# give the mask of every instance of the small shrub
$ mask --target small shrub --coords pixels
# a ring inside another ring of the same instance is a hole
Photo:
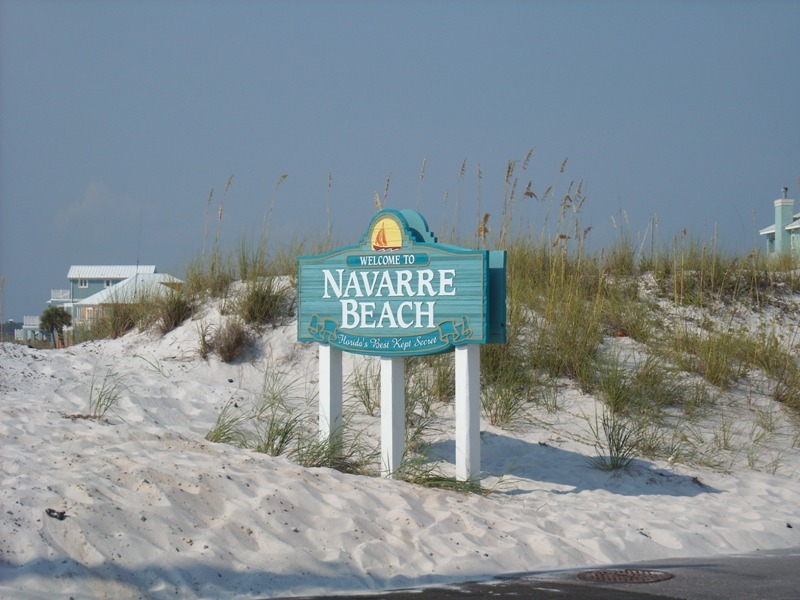
[[[245,325],[238,318],[227,319],[224,324],[217,328],[214,338],[214,347],[221,361],[228,363],[235,360],[242,355],[245,349],[250,342],[250,335]]]

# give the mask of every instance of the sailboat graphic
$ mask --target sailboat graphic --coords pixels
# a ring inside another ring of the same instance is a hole
[[[402,241],[399,234],[399,231],[390,233],[392,239],[390,241],[387,235],[386,228],[386,220],[380,222],[380,227],[373,236],[372,245],[373,250],[378,251],[394,250],[402,248]],[[395,230],[398,226],[393,222],[389,220],[390,228],[393,224]],[[391,235],[393,233],[396,235]]]

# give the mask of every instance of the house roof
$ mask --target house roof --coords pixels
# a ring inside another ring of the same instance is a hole
[[[139,273],[156,273],[156,265],[98,265],[94,266],[82,265],[75,265],[70,267],[68,272],[67,279],[123,279],[131,277]]]
[[[171,289],[169,284],[183,284],[182,280],[165,273],[142,273],[128,278],[118,283],[92,295],[76,303],[79,306],[97,306],[107,304],[131,303],[143,297],[163,294]]]
[[[784,229],[789,230],[800,229],[800,212],[792,216],[793,221]],[[775,234],[775,225],[773,224],[759,231],[760,236],[761,235]]]

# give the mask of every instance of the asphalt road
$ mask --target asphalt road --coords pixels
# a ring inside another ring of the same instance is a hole
[[[664,599],[703,600],[800,600],[800,547],[791,549],[758,552],[750,554],[656,561],[607,566],[595,569],[512,574],[491,581],[371,594],[349,595],[360,600],[374,599],[387,600],[432,600],[471,597],[509,598],[537,600],[569,599],[586,600],[653,600]],[[661,581],[645,583],[633,582],[618,583],[609,581],[617,579],[632,580],[644,579],[650,576],[670,577]],[[314,598],[342,598],[348,595],[318,596]],[[602,581],[584,581],[580,578],[588,577]]]

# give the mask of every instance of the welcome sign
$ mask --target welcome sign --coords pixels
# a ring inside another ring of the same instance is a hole
[[[298,258],[298,341],[324,344],[352,353],[384,356],[406,356],[442,353],[462,344],[505,343],[505,253],[466,249],[438,243],[421,214],[410,210],[390,210],[382,210],[374,216],[359,245],[342,248],[323,255]]]

